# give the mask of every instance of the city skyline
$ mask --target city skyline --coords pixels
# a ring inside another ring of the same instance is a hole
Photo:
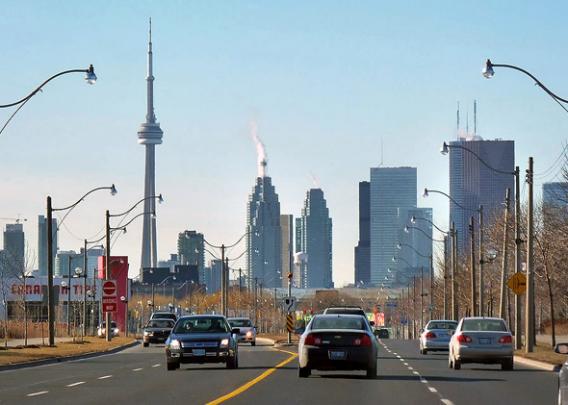
[[[316,19],[322,3],[305,6],[155,6],[146,3],[115,6],[100,4],[96,18],[81,5],[58,5],[57,10],[32,2],[5,6],[5,26],[17,37],[28,38],[25,46],[6,45],[1,88],[6,102],[16,99],[50,75],[66,68],[84,68],[93,63],[100,81],[93,87],[84,87],[82,77],[70,76],[52,83],[26,105],[0,136],[0,148],[8,152],[0,165],[1,179],[6,197],[0,204],[3,217],[45,215],[45,196],[52,195],[55,207],[70,204],[91,187],[116,183],[119,193],[115,201],[93,194],[67,218],[58,235],[61,250],[79,250],[82,239],[96,234],[104,224],[104,208],[120,212],[142,197],[143,151],[132,142],[132,129],[138,124],[144,98],[145,42],[148,16],[153,15],[157,48],[154,68],[160,84],[154,91],[162,122],[167,123],[168,143],[161,146],[156,179],[166,203],[158,207],[158,256],[163,259],[176,250],[176,238],[181,229],[198,229],[215,241],[235,241],[242,233],[245,202],[254,173],[254,151],[247,138],[247,123],[254,118],[274,160],[270,173],[278,185],[283,212],[299,212],[306,187],[312,184],[310,173],[314,173],[326,193],[338,239],[334,240],[334,280],[339,285],[353,281],[353,247],[357,242],[357,184],[369,167],[379,164],[381,138],[385,164],[419,167],[418,190],[426,186],[448,191],[447,160],[437,153],[442,142],[455,139],[454,113],[456,100],[462,100],[462,112],[474,97],[479,100],[478,131],[484,138],[502,137],[515,140],[515,155],[523,173],[529,154],[535,157],[535,171],[552,175],[537,179],[536,190],[541,182],[554,180],[558,170],[547,171],[558,155],[567,128],[562,110],[528,81],[512,72],[500,72],[489,82],[479,74],[486,56],[499,63],[520,63],[561,94],[568,87],[561,66],[564,57],[550,51],[562,45],[554,33],[562,30],[566,6],[559,4],[546,10],[528,2],[513,15],[501,12],[505,6],[486,4],[407,8],[392,4],[380,7],[367,3],[350,7],[330,6],[328,23]],[[133,223],[127,234],[120,236],[113,251],[131,257],[131,275],[137,274],[142,224]],[[437,225],[447,228],[447,201],[431,199]],[[543,32],[530,24],[536,15],[548,20],[550,29]],[[37,232],[30,222],[24,225],[28,243],[35,247]],[[421,35],[401,29],[406,26],[420,27]],[[330,22],[339,28],[331,34],[327,28]],[[12,111],[3,111],[1,118],[5,121]],[[524,44],[517,51],[510,42]],[[401,40],[408,45],[401,52]]]

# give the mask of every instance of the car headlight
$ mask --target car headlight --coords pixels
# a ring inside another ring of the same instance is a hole
[[[227,338],[223,339],[222,339],[220,343],[220,347],[228,347],[229,343],[229,339]]]
[[[118,335],[119,331],[119,329],[118,328],[114,328],[113,333]]]
[[[172,339],[174,340],[171,340],[169,345],[170,349],[177,350],[179,350],[181,347],[180,341],[176,339]]]
[[[247,331],[246,336],[247,337],[249,338],[252,337],[252,331],[248,330],[250,331]]]

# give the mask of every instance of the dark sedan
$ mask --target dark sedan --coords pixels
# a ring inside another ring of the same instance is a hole
[[[238,368],[238,335],[240,331],[238,328],[232,329],[224,316],[216,315],[196,315],[182,317],[177,321],[169,337],[166,341],[166,350],[167,370],[173,370],[178,369],[182,363],[226,363],[227,368],[232,369]]]
[[[148,347],[150,343],[164,343],[170,334],[176,321],[169,319],[150,319],[144,328],[143,333],[143,346]]]
[[[299,356],[299,377],[308,377],[313,369],[320,370],[366,370],[367,378],[375,378],[377,371],[377,363],[378,343],[368,322],[363,316],[357,315],[316,315],[308,325],[300,340],[298,348]]]

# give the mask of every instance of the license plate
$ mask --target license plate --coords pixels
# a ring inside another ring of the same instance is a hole
[[[192,352],[194,356],[205,356],[206,352],[205,349],[193,349]]]
[[[345,359],[346,355],[346,353],[342,351],[329,351],[329,356],[330,360],[341,360]]]
[[[489,344],[491,343],[491,339],[485,338],[480,338],[479,340],[480,344]]]

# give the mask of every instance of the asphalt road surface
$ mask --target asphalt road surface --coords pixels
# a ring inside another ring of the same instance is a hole
[[[458,371],[447,369],[447,353],[420,355],[416,341],[383,340],[381,344],[378,361],[378,377],[374,380],[365,379],[364,372],[314,372],[310,378],[298,379],[296,349],[241,345],[239,370],[227,370],[224,365],[183,365],[180,370],[166,372],[164,346],[135,347],[116,354],[77,361],[0,372],[0,404],[52,403],[63,404],[85,404],[118,403],[122,404],[167,403],[204,404],[210,403],[245,404],[374,404],[378,403],[399,404],[556,404],[556,373],[518,367],[512,372],[505,372],[495,365],[465,365]]]

